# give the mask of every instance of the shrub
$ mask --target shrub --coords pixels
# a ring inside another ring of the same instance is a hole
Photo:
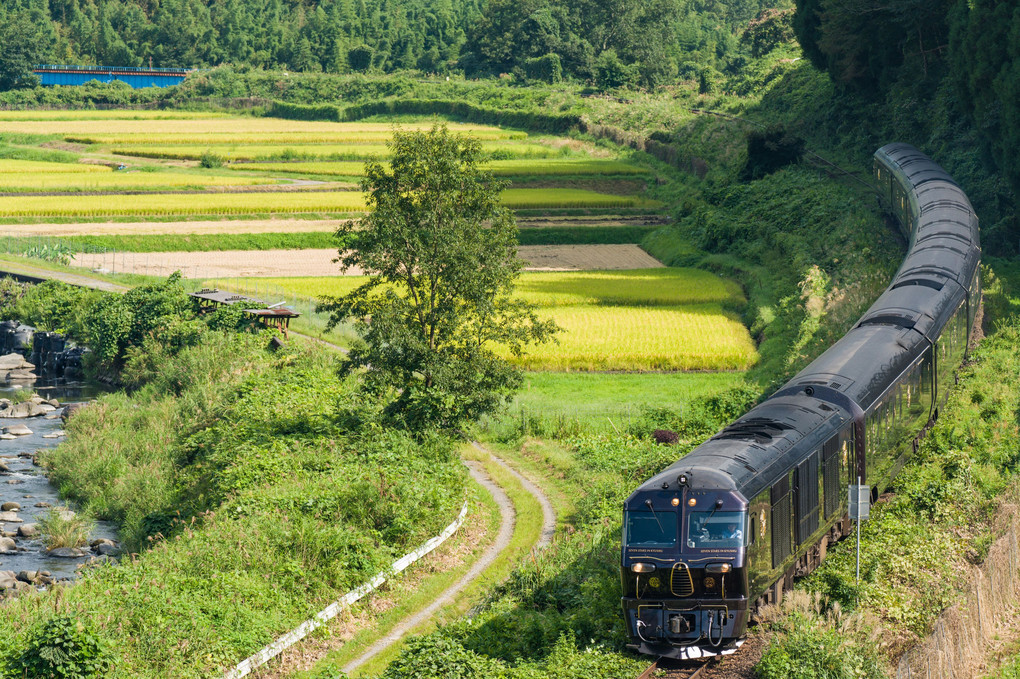
[[[71,615],[60,615],[46,620],[30,637],[28,647],[13,666],[18,676],[77,679],[86,679],[103,676],[111,664],[105,645],[94,631]]]
[[[200,158],[200,166],[204,168],[217,168],[223,166],[223,161],[221,157],[216,154],[210,149],[205,151]]]
[[[524,69],[526,74],[529,79],[536,80],[548,83],[554,83],[559,82],[562,78],[562,70],[561,61],[559,55],[555,53],[550,53],[543,56],[534,58],[530,58],[525,61]]]
[[[54,507],[46,516],[40,520],[40,527],[48,549],[65,548],[76,548],[87,544],[92,525],[91,521],[65,507]]]

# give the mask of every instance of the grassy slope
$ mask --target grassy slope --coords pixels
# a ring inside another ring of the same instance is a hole
[[[163,363],[150,385],[130,397],[116,393],[87,408],[69,424],[69,441],[46,455],[44,462],[64,494],[79,501],[86,512],[117,521],[128,549],[139,550],[158,532],[165,536],[132,560],[87,572],[76,587],[26,597],[0,609],[0,650],[6,658],[19,652],[32,625],[55,612],[75,612],[81,621],[95,627],[115,651],[114,677],[209,676],[240,660],[436,533],[456,515],[463,498],[463,470],[450,443],[437,439],[419,442],[371,427],[371,403],[336,380],[332,357],[317,351],[263,354],[264,337],[241,338],[209,343]],[[349,417],[337,421],[338,409]]]

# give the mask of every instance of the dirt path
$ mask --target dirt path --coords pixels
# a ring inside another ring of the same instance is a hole
[[[375,642],[360,656],[343,667],[343,671],[348,675],[382,652],[398,642],[409,632],[419,625],[425,622],[442,607],[451,603],[456,595],[480,576],[498,557],[509,546],[516,523],[516,511],[511,500],[504,490],[490,479],[478,462],[468,461],[469,474],[492,495],[499,508],[501,519],[501,525],[495,540],[482,557],[454,584],[448,588],[427,606],[398,623],[390,632]]]
[[[46,280],[57,280],[71,285],[110,292],[122,293],[128,291],[127,287],[93,278],[88,276],[39,268],[26,264],[9,262],[0,260],[0,274],[9,275],[17,279],[32,282],[40,282]]]
[[[78,253],[73,260],[76,266],[98,271],[166,276],[179,269],[187,278],[310,277],[340,275],[338,265],[332,261],[338,253],[333,249],[305,249],[301,250],[240,250],[203,252],[119,253]],[[635,245],[557,245],[553,246],[519,246],[518,251],[530,271],[556,271],[660,268],[664,265]],[[350,269],[346,275],[361,275],[360,269]]]
[[[543,515],[542,531],[539,539],[536,543],[536,548],[543,548],[549,545],[555,532],[557,519],[555,511],[550,501],[543,491],[536,485],[503,460],[495,455],[476,441],[471,441],[471,445],[477,450],[486,454],[499,466],[511,474],[520,482],[527,492],[535,498],[541,507]]]

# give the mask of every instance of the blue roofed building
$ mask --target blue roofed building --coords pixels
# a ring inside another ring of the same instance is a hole
[[[167,69],[135,67],[75,66],[61,65],[37,65],[32,71],[40,80],[42,85],[82,85],[93,80],[107,83],[117,80],[122,81],[134,88],[165,87],[180,84],[193,69]]]

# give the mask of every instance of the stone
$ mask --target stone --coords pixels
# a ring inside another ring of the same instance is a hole
[[[23,570],[16,575],[16,579],[19,581],[31,584],[35,583],[39,577],[39,573],[36,571],[31,571]]]
[[[4,511],[0,513],[0,522],[13,523],[21,523],[24,521],[19,517],[18,517],[17,513],[12,511]]]
[[[17,438],[16,436],[9,434],[5,433],[1,433],[3,434],[0,434],[0,440],[13,440]]]
[[[100,544],[93,550],[101,556],[112,557],[120,556],[121,551],[117,546],[106,544]]]
[[[65,422],[88,405],[85,403],[71,403],[64,406],[61,417]]]
[[[28,538],[40,536],[40,531],[37,524],[33,523],[27,523],[29,524],[24,524],[18,527],[18,536]]]
[[[16,436],[21,436],[30,435],[34,432],[24,425],[19,424],[17,425],[12,425],[5,428],[5,433],[10,434]]]
[[[29,406],[29,417],[38,417],[55,411],[56,409],[48,404],[44,403],[31,403]]]
[[[37,379],[37,376],[29,370],[25,369],[21,369],[19,370],[12,370],[6,373],[6,381],[10,382],[21,381],[33,381]]]
[[[11,353],[1,356],[0,357],[0,370],[8,370],[20,368],[28,362],[25,359],[21,354],[15,353]]]
[[[0,474],[6,474],[10,473],[11,470],[10,470],[9,466],[2,462],[0,462]]]
[[[28,417],[30,404],[24,402],[13,405],[3,413],[0,413],[3,417],[12,418],[24,418]]]
[[[72,519],[76,517],[76,512],[68,509],[63,509],[58,511],[58,514],[61,519],[67,521]]]
[[[57,399],[53,398],[46,401],[44,402],[47,404],[51,406],[55,409],[60,407],[61,405],[59,401]]]
[[[42,435],[43,440],[44,439],[54,439],[59,438],[63,436],[63,432],[59,433],[50,433]]]
[[[45,502],[39,502],[34,504],[34,506],[40,508],[48,508],[53,506],[49,503]]]
[[[21,505],[16,502],[4,502],[0,507],[0,511],[5,511],[3,512],[12,511],[18,511],[21,509]]]
[[[12,553],[17,551],[17,547],[15,542],[12,538],[4,537],[0,539],[0,553]]]
[[[93,549],[105,544],[105,545],[116,546],[116,543],[112,540],[105,538],[98,538],[91,541],[90,545]]]
[[[16,479],[13,479],[6,482],[9,485],[19,485],[25,482],[22,480]]]
[[[16,574],[12,571],[0,571],[0,590],[7,590],[16,588],[17,579]]]
[[[84,552],[76,548],[62,547],[64,548],[58,548],[47,550],[46,555],[59,558],[80,558],[86,555]]]

